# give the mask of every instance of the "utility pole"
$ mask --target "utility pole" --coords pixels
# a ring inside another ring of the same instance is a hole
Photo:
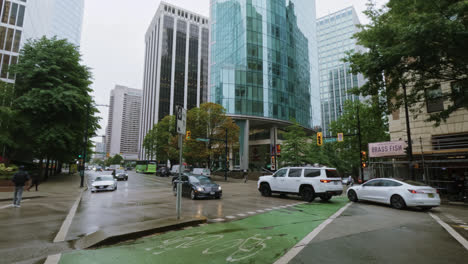
[[[403,87],[404,97],[404,101],[406,120],[406,125],[407,135],[408,145],[407,150],[410,176],[412,180],[415,180],[415,176],[413,164],[413,156],[412,143],[410,125],[409,119],[409,115],[407,99],[407,94],[406,83],[401,86]]]
[[[360,106],[360,102],[358,102],[357,109],[357,119],[358,137],[359,151],[360,155],[360,159],[359,163],[360,165],[360,169],[361,179],[363,183],[364,181],[364,172],[362,164],[362,141],[361,134],[360,117],[359,112]]]

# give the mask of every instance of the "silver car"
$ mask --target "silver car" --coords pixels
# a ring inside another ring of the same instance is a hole
[[[112,175],[106,175],[102,176],[99,176],[95,178],[92,183],[91,188],[91,192],[106,191],[112,191],[117,190],[117,181],[114,179]]]

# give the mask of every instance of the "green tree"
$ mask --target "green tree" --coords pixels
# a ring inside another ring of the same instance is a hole
[[[158,122],[147,134],[143,142],[143,146],[145,150],[147,159],[157,159],[159,162],[164,163],[169,159],[172,163],[178,161],[178,153],[177,136],[175,130],[175,116],[170,116],[168,115]]]
[[[384,9],[377,9],[371,1],[365,14],[370,18],[370,24],[363,26],[361,31],[355,35],[358,44],[366,48],[365,51],[352,54],[345,60],[351,62],[352,73],[361,73],[367,78],[367,82],[357,91],[365,96],[369,95],[392,99],[390,102],[384,101],[389,111],[397,109],[402,105],[404,99],[400,90],[404,85],[409,87],[408,105],[424,101],[426,89],[437,88],[441,82],[460,81],[462,89],[455,89],[441,96],[452,102],[449,107],[440,112],[432,113],[428,121],[436,121],[437,126],[454,111],[460,107],[468,108],[468,69],[467,65],[468,55],[466,48],[468,41],[468,0],[390,0]],[[440,100],[439,96],[427,98],[430,100]]]
[[[284,139],[281,154],[279,160],[282,165],[301,165],[309,161],[307,155],[308,145],[307,141],[306,134],[303,127],[301,127],[299,123],[293,120],[293,124],[286,128],[286,132],[282,132]]]
[[[200,163],[198,164],[206,163],[211,168],[214,166],[212,161],[215,155],[224,157],[225,151],[225,145],[223,141],[226,139],[226,132],[227,130],[228,146],[231,147],[238,143],[239,135],[239,128],[232,119],[226,115],[226,111],[221,105],[212,103],[204,103],[198,108],[194,108],[188,111],[187,118],[187,130],[191,131],[191,139],[186,141],[184,147],[184,158],[190,163]],[[196,141],[197,138],[210,139],[219,139],[217,140],[211,140],[208,142],[202,142]]]
[[[123,164],[121,163],[125,160],[124,159],[121,155],[117,154],[112,157],[108,158],[106,161],[106,166],[114,165],[118,165]]]
[[[332,146],[333,151],[328,151],[327,155],[329,161],[329,165],[337,168],[342,172],[357,172],[360,166],[360,160],[359,143],[357,133],[357,112],[359,106],[359,114],[361,129],[361,149],[367,152],[368,143],[387,141],[389,140],[388,127],[388,121],[386,116],[377,103],[369,104],[358,102],[346,101],[344,107],[342,115],[335,121],[330,124],[330,130],[333,135],[337,135],[337,133],[342,133],[355,136],[344,136],[344,142],[326,143]]]
[[[16,112],[14,121],[19,123],[13,132],[15,141],[18,145],[17,150],[31,154],[32,158],[56,160],[63,162],[72,162],[83,150],[83,140],[86,133],[89,139],[95,135],[95,131],[99,128],[98,119],[95,115],[98,111],[93,105],[93,101],[90,95],[91,73],[87,67],[80,64],[81,56],[77,47],[65,40],[49,39],[44,37],[38,40],[28,41],[20,52],[18,64],[12,68],[12,74],[16,74],[15,93],[12,109]],[[93,143],[89,140],[88,148],[89,154]]]
[[[15,111],[11,108],[11,104],[13,99],[14,92],[14,88],[13,84],[7,83],[0,80],[0,156],[6,156],[7,154],[6,152],[7,150],[15,147],[14,135],[11,133],[15,130],[12,128],[16,125],[15,118]]]

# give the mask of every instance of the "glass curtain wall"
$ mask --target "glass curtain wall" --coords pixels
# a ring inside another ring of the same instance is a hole
[[[313,71],[316,67],[315,24],[315,1],[306,0],[213,0],[211,8],[212,23],[211,76],[211,101],[223,105],[226,109],[228,114],[237,115],[262,117],[289,121],[294,119],[306,127],[311,127],[313,123],[311,104],[313,100],[311,94],[315,89],[318,98],[318,81]]]

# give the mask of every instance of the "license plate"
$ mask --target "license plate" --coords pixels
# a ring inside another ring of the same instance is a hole
[[[211,195],[214,195],[216,193],[214,192],[210,192]]]
[[[333,184],[338,185],[338,182],[336,181],[333,182],[335,183]]]
[[[430,198],[434,198],[434,194],[433,193],[429,193],[428,196]]]

